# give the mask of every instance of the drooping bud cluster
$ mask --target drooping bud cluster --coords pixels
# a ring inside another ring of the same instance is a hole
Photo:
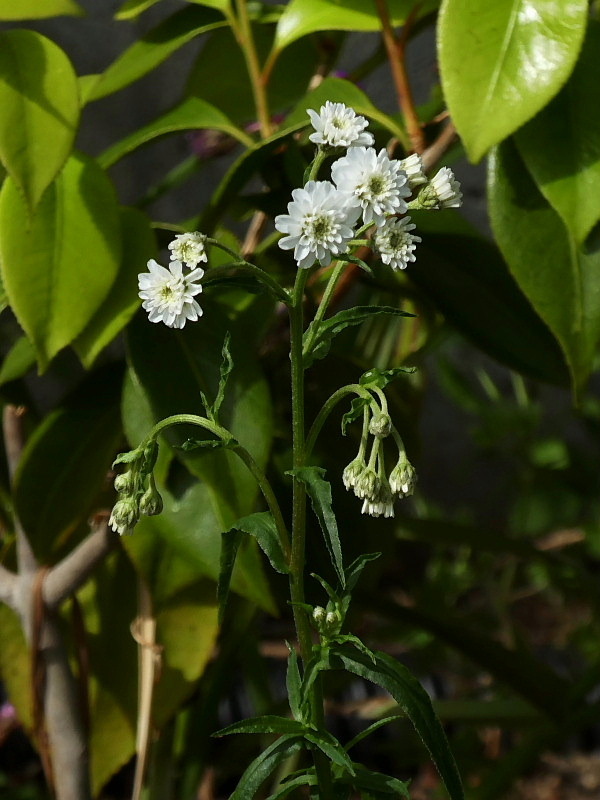
[[[158,443],[153,440],[144,446],[121,456],[114,462],[113,466],[123,462],[126,466],[126,470],[115,478],[114,485],[118,495],[117,501],[113,507],[109,521],[110,527],[121,535],[131,533],[142,515],[151,516],[161,513],[163,506],[162,499],[156,487],[153,474],[153,470],[158,453]]]
[[[343,483],[347,490],[352,489],[357,497],[363,500],[361,512],[376,517],[394,517],[394,499],[409,496],[413,492],[416,479],[415,470],[409,462],[400,437],[393,425],[387,411],[378,410],[373,413],[365,411],[360,448],[357,456],[343,471]],[[399,453],[398,461],[388,478],[385,468],[384,453],[384,440],[392,435],[398,447]],[[364,461],[369,435],[373,437],[369,462]]]

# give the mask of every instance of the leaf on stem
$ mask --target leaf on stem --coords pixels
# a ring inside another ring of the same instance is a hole
[[[286,684],[290,708],[295,719],[301,721],[303,717],[301,702],[301,690],[302,682],[299,669],[298,660],[298,656],[296,650],[288,645],[290,653],[289,655],[286,674]]]
[[[231,796],[229,800],[251,800],[264,782],[275,770],[278,766],[303,747],[302,738],[296,734],[289,734],[283,736],[263,751],[248,767],[243,774],[236,789]]]
[[[311,499],[312,506],[320,524],[333,567],[343,588],[345,587],[345,579],[342,552],[336,520],[332,506],[331,484],[324,479],[325,470],[317,467],[302,467],[286,473],[303,483]]]
[[[366,397],[358,396],[353,398],[350,410],[343,415],[341,425],[342,435],[346,435],[348,425],[355,421],[363,416],[364,408],[369,405],[371,401]]]
[[[329,352],[333,338],[350,326],[358,325],[370,318],[381,315],[412,317],[415,315],[396,308],[387,306],[358,306],[353,308],[344,310],[325,320],[311,323],[304,334],[304,348],[303,355],[305,368],[311,366],[314,361],[325,357]]]
[[[276,715],[264,715],[259,717],[249,718],[229,725],[212,734],[213,737],[218,738],[235,734],[273,733],[278,734],[292,734],[303,736],[306,730],[306,726],[300,722],[289,718]]]

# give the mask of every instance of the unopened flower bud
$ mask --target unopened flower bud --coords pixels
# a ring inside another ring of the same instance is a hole
[[[142,460],[140,468],[143,473],[150,474],[154,468],[158,455],[159,447],[157,441],[153,439],[144,447]]]
[[[112,510],[109,520],[109,525],[113,530],[121,535],[126,534],[131,532],[139,520],[140,511],[137,501],[129,497],[125,497],[117,501]]]
[[[372,498],[378,490],[380,481],[375,471],[367,466],[359,476],[354,487],[355,495],[361,499]]]
[[[140,500],[139,508],[141,515],[152,516],[157,515],[161,513],[163,509],[163,503],[161,495],[157,490],[152,480],[151,480],[150,484]]]
[[[135,484],[135,480],[132,471],[127,471],[116,476],[114,482],[114,489],[120,494],[130,494]]]
[[[425,209],[438,209],[454,207],[460,207],[462,203],[462,196],[460,184],[455,178],[453,172],[447,167],[443,167],[438,172],[431,180],[430,183],[421,190],[415,202],[415,207]]]
[[[410,188],[413,189],[417,186],[427,183],[427,177],[424,172],[423,162],[420,156],[415,153],[400,161],[403,170],[406,172]]]
[[[362,458],[357,457],[357,458],[345,467],[342,477],[344,486],[348,490],[355,487],[358,479],[361,474],[366,468],[366,464]]]
[[[391,420],[388,414],[380,412],[371,417],[369,425],[369,432],[374,436],[378,438],[384,438],[390,435],[392,424]]]
[[[326,619],[326,612],[324,608],[320,606],[316,606],[313,611],[313,620],[316,624],[318,629]]]
[[[414,468],[407,459],[404,452],[398,462],[392,471],[389,478],[389,482],[391,490],[394,494],[400,497],[406,497],[413,493],[417,477]]]

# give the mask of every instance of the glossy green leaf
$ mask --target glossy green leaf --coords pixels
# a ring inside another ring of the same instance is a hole
[[[101,351],[107,346],[132,318],[140,303],[138,292],[138,274],[146,270],[147,261],[156,253],[155,239],[147,217],[135,208],[120,208],[120,214],[122,245],[122,253],[119,271],[107,297],[81,333],[74,342],[73,346],[83,364],[89,369]]]
[[[26,530],[36,554],[43,560],[51,553],[58,537],[72,530],[80,522],[86,520],[93,509],[93,501],[103,485],[120,437],[119,403],[121,388],[121,369],[112,365],[90,375],[65,403],[46,417],[27,442],[15,477],[14,490],[15,503],[20,520]]]
[[[115,19],[122,20],[134,19],[140,15],[145,11],[160,2],[160,0],[126,0],[115,15]]]
[[[355,774],[353,764],[351,760],[344,749],[335,737],[326,730],[317,730],[319,731],[305,733],[304,738],[324,753],[332,764],[335,764],[341,767],[351,775]]]
[[[74,0],[0,0],[0,20],[5,21],[51,18],[57,16],[84,16],[86,11]]]
[[[336,519],[332,506],[331,484],[324,479],[325,470],[317,467],[303,467],[289,472],[296,479],[300,481],[305,485],[307,492],[311,499],[313,509],[319,521],[332,564],[342,587],[345,587],[345,578],[342,551]]]
[[[322,321],[316,326],[314,322],[310,324],[304,335],[304,347],[303,352],[304,366],[309,367],[315,360],[323,358],[328,354],[333,338],[348,327],[358,325],[375,316],[386,315],[411,317],[415,315],[393,307],[383,306],[357,306],[337,313],[333,316]]]
[[[471,159],[477,161],[494,145],[500,142],[531,118],[554,97],[567,80],[576,62],[585,32],[588,10],[588,0],[565,0],[559,3],[523,0],[443,0],[439,21],[438,37],[442,84],[450,113]]]
[[[283,735],[275,742],[269,746],[251,763],[243,774],[235,790],[230,796],[230,800],[252,800],[264,781],[275,771],[277,767],[302,748],[302,740],[296,735]]]
[[[542,196],[527,171],[513,143],[508,141],[497,149],[490,160],[489,181],[490,214],[495,235],[515,279],[537,312],[551,330],[563,349],[571,372],[573,384],[576,392],[584,385],[591,371],[600,334],[600,236],[592,234],[584,247],[578,247],[557,214]]]
[[[3,279],[12,309],[35,348],[42,370],[56,353],[78,336],[90,321],[107,295],[116,277],[121,256],[121,233],[114,190],[107,177],[91,159],[76,156],[69,159],[61,174],[47,191],[31,218],[16,184],[10,179],[6,179],[0,194],[0,264]]]
[[[258,717],[250,718],[232,724],[214,733],[213,736],[217,738],[235,734],[273,733],[278,734],[294,734],[302,736],[306,730],[306,726],[299,722],[290,718],[273,715],[266,715]]]
[[[409,784],[394,778],[357,765],[356,772],[356,777],[352,782],[356,788],[363,790],[362,797],[385,798],[410,798]],[[369,796],[363,792],[370,792]]]
[[[132,151],[157,138],[176,131],[204,129],[220,131],[247,145],[252,144],[252,140],[238,128],[218,109],[201,99],[192,97],[185,100],[178,106],[147,125],[135,131],[131,134],[113,145],[101,154],[99,161],[104,168],[108,168]]]
[[[418,261],[408,267],[407,272],[412,282],[431,299],[452,325],[482,350],[511,368],[537,379],[552,383],[569,384],[569,373],[565,359],[558,344],[546,325],[534,311],[508,269],[496,246],[482,237],[459,215],[446,211],[442,213],[415,212],[411,214],[423,239],[416,252]]]
[[[35,351],[26,336],[21,336],[15,343],[6,355],[0,368],[0,386],[22,377],[30,371],[34,366],[36,362],[36,358]]]
[[[76,74],[66,54],[52,41],[34,31],[22,30],[0,31],[0,159],[9,174],[23,193],[31,211],[37,205],[45,189],[49,186],[63,166],[72,148],[79,119],[79,98]]]
[[[295,777],[287,780],[274,792],[270,794],[266,800],[280,800],[285,797],[286,797],[297,788],[308,785],[314,786],[318,783],[313,769],[313,773],[306,772]]]
[[[87,102],[97,100],[118,91],[138,80],[159,65],[180,48],[199,35],[226,24],[222,15],[212,9],[193,6],[188,6],[173,14],[143,36],[118,57],[98,79],[87,95]]]
[[[576,242],[582,243],[600,216],[600,122],[600,23],[590,20],[586,37],[579,60],[566,86],[549,105],[533,118],[517,135],[518,148],[543,195],[560,215]]]
[[[463,800],[464,796],[460,777],[444,731],[433,709],[430,698],[421,685],[405,666],[386,654],[375,652],[376,663],[355,648],[347,645],[332,647],[332,667],[338,662],[343,668],[380,686],[391,694],[410,719],[421,738],[428,749],[452,800]]]
[[[374,32],[380,30],[381,25],[374,0],[292,0],[286,6],[277,26],[276,46],[279,51],[299,38],[308,34],[320,31],[336,30]],[[401,26],[415,5],[414,0],[388,0],[387,4],[393,26]],[[430,2],[426,4],[429,9],[435,7],[435,3]]]

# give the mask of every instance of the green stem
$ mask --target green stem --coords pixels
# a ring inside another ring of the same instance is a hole
[[[376,405],[373,400],[372,396],[366,388],[359,384],[349,384],[339,389],[331,395],[322,407],[312,425],[306,440],[305,453],[307,458],[312,453],[318,436],[327,418],[333,410],[336,405],[345,397],[350,394],[355,394],[368,400],[371,404]]]
[[[162,420],[156,424],[141,444],[140,447],[153,440],[165,429],[174,425],[183,424],[191,424],[203,428],[222,440],[227,442],[233,440],[230,448],[243,462],[256,480],[271,512],[275,522],[284,555],[289,564],[291,557],[291,551],[289,537],[283,516],[274,492],[268,479],[250,454],[233,436],[230,431],[203,417],[189,414],[177,414]]]
[[[311,165],[310,171],[308,177],[308,181],[312,181],[316,180],[320,168],[328,153],[322,148],[318,146],[315,156]]]
[[[206,243],[217,247],[230,255],[235,259],[232,263],[213,268],[207,272],[203,282],[208,283],[219,278],[227,272],[234,269],[240,272],[245,272],[254,276],[272,291],[273,293],[280,301],[289,306],[291,302],[289,295],[269,274],[259,267],[241,258],[239,254],[227,247],[210,238],[206,238]]]
[[[346,262],[341,261],[337,261],[332,272],[314,317],[307,340],[304,347],[304,354],[309,354],[317,336],[319,327],[326,313],[334,293],[336,286],[339,281],[344,270]]]
[[[234,29],[245,59],[252,90],[257,116],[260,126],[262,138],[267,138],[271,132],[271,116],[269,110],[265,83],[262,75],[248,11],[247,0],[236,0],[235,4],[237,13],[237,19]]]

